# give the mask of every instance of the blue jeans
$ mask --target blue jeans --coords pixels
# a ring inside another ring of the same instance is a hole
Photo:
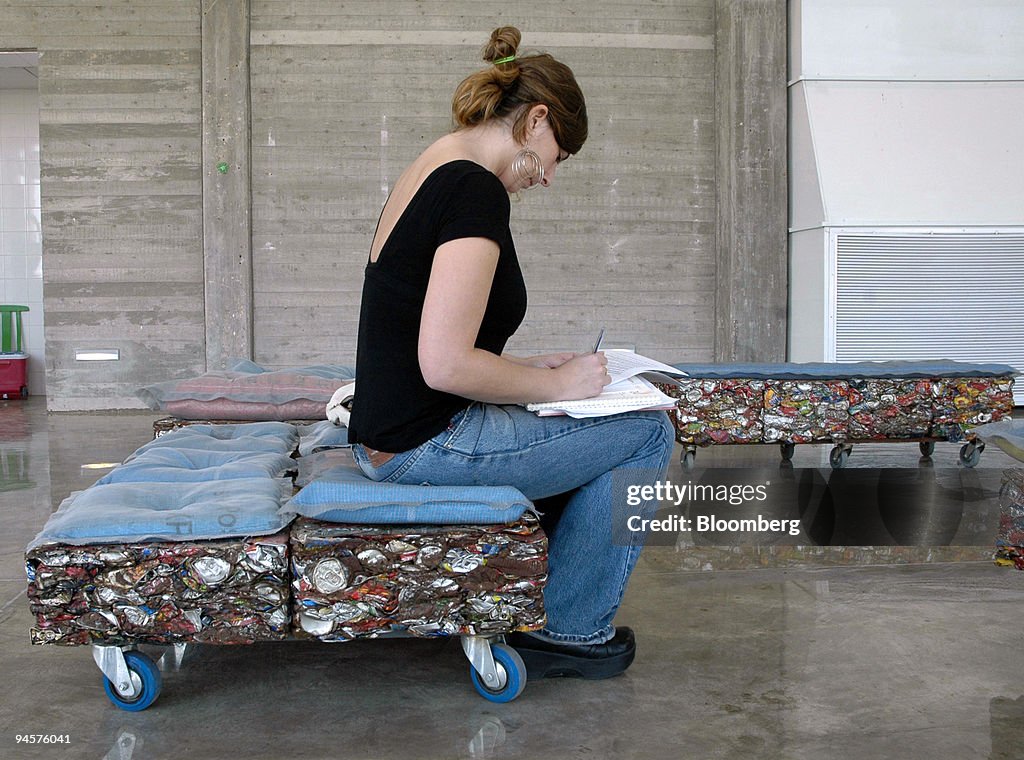
[[[400,453],[376,469],[371,466],[362,445],[353,446],[354,457],[365,475],[374,480],[408,484],[451,485],[513,485],[532,501],[574,490],[549,541],[549,573],[545,596],[547,623],[540,636],[553,641],[587,644],[601,643],[614,636],[613,620],[644,542],[644,533],[631,533],[627,543],[618,546],[612,541],[613,471],[643,486],[663,478],[674,443],[674,428],[664,411],[637,412],[580,420],[564,416],[539,417],[519,406],[474,403],[453,417],[446,430],[415,449]],[[659,505],[656,501],[644,501],[627,512],[650,517]],[[620,520],[623,514],[621,502],[615,513]]]

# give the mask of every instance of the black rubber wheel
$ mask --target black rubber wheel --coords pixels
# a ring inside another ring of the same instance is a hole
[[[968,442],[962,447],[959,454],[959,460],[966,468],[974,468],[979,463],[983,447],[979,446],[972,442]]]
[[[850,450],[841,446],[836,446],[831,451],[829,457],[830,466],[834,469],[839,469],[843,468],[850,454]]]
[[[780,445],[780,451],[782,460],[787,462],[792,460],[795,450],[795,444],[791,442],[782,442]]]
[[[919,447],[922,457],[931,457],[934,452],[935,446],[935,442],[929,440],[927,441],[923,440],[919,442]]]

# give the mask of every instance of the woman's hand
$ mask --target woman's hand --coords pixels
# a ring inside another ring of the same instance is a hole
[[[559,375],[562,383],[563,393],[557,400],[572,400],[588,398],[598,395],[611,380],[607,372],[607,360],[603,352],[576,355],[558,366],[555,370]]]

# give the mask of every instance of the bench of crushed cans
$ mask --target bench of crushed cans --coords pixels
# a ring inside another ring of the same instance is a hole
[[[520,656],[502,640],[506,632],[536,630],[544,625],[543,592],[547,577],[547,539],[529,502],[513,488],[387,486],[364,479],[347,450],[338,450],[331,466],[300,489],[291,482],[298,467],[296,425],[258,422],[260,435],[250,435],[252,424],[178,425],[158,421],[157,437],[93,486],[66,499],[25,553],[29,603],[36,620],[30,639],[38,645],[91,645],[109,699],[122,710],[137,711],[151,706],[162,689],[161,669],[139,645],[171,646],[164,656],[180,662],[187,647],[199,644],[227,645],[298,639],[338,642],[389,636],[459,636],[470,665],[471,682],[478,693],[492,702],[515,700],[526,684],[526,671]],[[262,432],[284,432],[280,439]]]
[[[1000,521],[997,535],[995,561],[997,565],[1012,567],[1024,571],[1024,468],[1004,469],[999,497]]]
[[[829,460],[832,468],[844,467],[856,442],[918,442],[923,457],[931,457],[936,441],[964,442],[958,457],[962,466],[977,466],[985,444],[972,433],[976,426],[1010,417],[1013,409],[1013,382],[1018,370],[1007,365],[940,361],[895,362],[740,364],[676,364],[689,375],[671,383],[657,383],[661,389],[678,401],[671,413],[681,450],[680,463],[687,469],[695,466],[697,447],[739,444],[777,444],[784,462],[792,459],[797,443],[832,443]]]

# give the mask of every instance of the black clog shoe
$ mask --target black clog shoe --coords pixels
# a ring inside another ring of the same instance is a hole
[[[613,638],[602,644],[586,644],[552,643],[524,633],[514,633],[506,635],[506,642],[520,654],[526,667],[528,680],[556,677],[579,677],[592,680],[609,678],[623,673],[634,660],[636,652],[635,636],[629,627],[618,627]]]

